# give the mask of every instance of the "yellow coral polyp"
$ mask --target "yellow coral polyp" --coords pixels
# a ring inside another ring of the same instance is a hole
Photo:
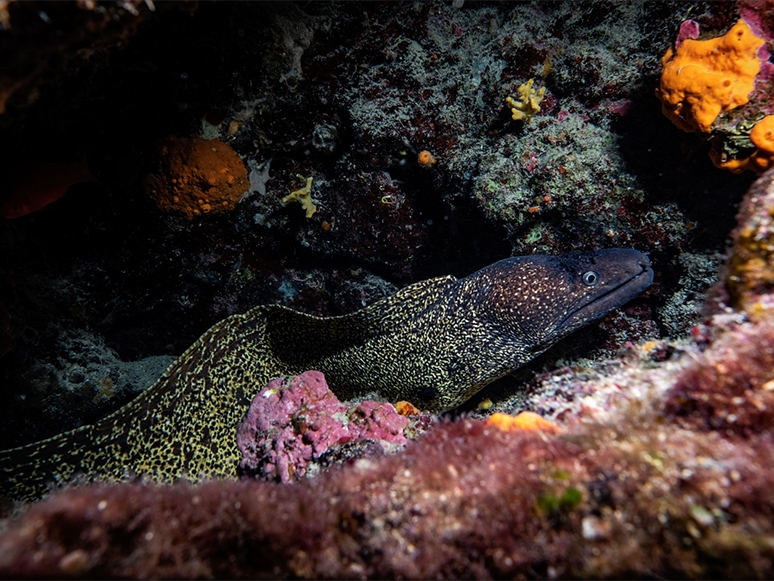
[[[747,103],[761,65],[757,52],[764,40],[754,35],[746,23],[740,19],[725,35],[718,38],[701,41],[687,39],[675,50],[669,48],[662,59],[663,71],[656,93],[662,104],[662,111],[675,125],[687,132],[699,131],[709,133],[718,115]]]
[[[513,120],[518,121],[527,121],[540,111],[540,103],[544,98],[546,89],[545,86],[535,91],[534,86],[534,79],[530,79],[528,82],[520,86],[517,90],[519,101],[514,100],[511,96],[506,98],[506,104],[511,110]]]

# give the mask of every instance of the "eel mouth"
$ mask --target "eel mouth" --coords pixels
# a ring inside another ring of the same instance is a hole
[[[634,273],[627,278],[565,317],[556,328],[571,331],[603,317],[615,309],[621,307],[652,284],[654,275],[651,263],[647,256],[641,254],[636,263],[640,270]]]

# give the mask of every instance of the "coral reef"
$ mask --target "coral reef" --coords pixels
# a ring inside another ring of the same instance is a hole
[[[729,157],[724,160],[715,150],[710,150],[710,156],[716,166],[737,173],[748,169],[760,173],[771,167],[774,162],[774,115],[767,115],[755,124],[749,132],[749,141],[753,149],[749,156],[733,158]]]
[[[162,211],[180,211],[189,219],[208,213],[218,213],[233,210],[237,203],[249,188],[246,168],[243,162],[232,148],[218,139],[205,140],[197,136],[186,138],[170,136],[159,141],[156,154],[160,168],[159,173],[150,175],[142,182],[146,191]]]
[[[660,421],[651,404],[626,407],[615,424],[574,425],[567,436],[539,432],[509,432],[489,427],[483,421],[463,420],[440,425],[397,455],[365,460],[294,486],[251,482],[155,487],[136,484],[68,490],[32,507],[0,536],[0,573],[4,576],[239,577],[484,578],[529,575],[544,577],[769,577],[774,553],[768,540],[774,532],[769,514],[774,508],[771,472],[761,469],[774,461],[771,438],[730,439],[718,433],[691,432]]]
[[[725,261],[725,256],[718,252],[713,255],[688,253],[681,254],[676,259],[681,271],[678,290],[671,296],[660,309],[661,313],[660,319],[667,336],[676,338],[687,335],[702,318],[700,314],[704,300],[704,291],[716,283],[718,271]]]
[[[15,444],[43,439],[69,429],[75,423],[93,423],[137,396],[157,379],[173,361],[174,357],[161,355],[145,357],[129,361],[124,360],[108,346],[100,335],[78,329],[56,331],[58,348],[49,361],[36,360],[24,370],[23,377],[30,387],[18,395],[11,391],[12,382],[8,376],[6,403],[14,394],[22,400],[15,404],[16,409],[13,439],[3,441],[3,449]]]
[[[696,363],[686,369],[677,379],[673,387],[665,394],[664,409],[670,419],[678,419],[680,424],[690,429],[715,430],[722,433],[750,437],[769,432],[774,422],[774,318],[770,313],[758,323],[746,322],[721,335]]]
[[[739,198],[745,186],[710,179],[686,141],[667,140],[652,105],[652,85],[658,66],[657,53],[689,15],[713,31],[729,24],[727,12],[717,7],[697,14],[689,4],[670,10],[655,5],[603,8],[564,3],[550,5],[466,5],[463,10],[419,5],[397,14],[381,5],[345,6],[164,4],[153,14],[140,2],[136,19],[123,9],[71,10],[80,17],[103,18],[124,10],[113,26],[125,26],[123,50],[112,52],[110,43],[80,48],[68,77],[44,85],[22,121],[16,108],[4,117],[2,159],[12,150],[36,153],[36,148],[86,151],[106,194],[88,199],[66,196],[50,216],[18,220],[4,248],[9,273],[3,305],[22,332],[3,364],[9,389],[7,436],[17,444],[21,414],[12,414],[10,405],[26,405],[33,390],[21,376],[34,359],[52,360],[59,349],[56,325],[83,327],[103,336],[124,360],[179,353],[215,321],[256,304],[278,302],[318,314],[344,314],[385,295],[385,289],[440,274],[463,275],[507,255],[632,245],[653,251],[667,297],[690,291],[694,313],[706,281],[693,279],[685,289],[678,255],[718,252],[732,223],[728,203]],[[139,186],[151,168],[151,145],[164,135],[188,135],[193,129],[228,143],[256,171],[252,191],[233,211],[190,222],[159,220],[157,208]],[[59,27],[71,39],[82,21],[68,18],[65,11],[16,2],[9,6],[12,33],[1,38],[10,68],[33,50],[14,34],[33,28]],[[505,97],[528,78],[548,90],[529,126],[510,122]],[[614,350],[636,311],[639,325],[653,314],[652,328],[668,329],[660,288],[643,299],[651,308],[632,311],[594,339]],[[316,213],[308,220],[295,204],[282,204],[298,175],[313,176]],[[427,150],[440,161],[424,172],[415,154]],[[50,394],[67,394],[66,385],[49,385]],[[52,20],[49,26],[39,18],[41,9]]]
[[[309,371],[292,378],[279,378],[271,382],[255,396],[245,417],[237,432],[237,444],[242,454],[240,466],[243,471],[270,480],[276,479],[285,482],[302,477],[310,470],[310,463],[320,459],[324,454],[336,455],[335,446],[365,439],[373,440],[390,450],[406,442],[404,431],[409,421],[390,404],[372,401],[365,401],[349,407],[341,403],[329,389],[322,373],[315,371]]]
[[[428,233],[418,208],[419,203],[408,195],[400,179],[384,169],[352,173],[346,179],[333,175],[324,179],[315,177],[315,198],[320,198],[320,208],[311,220],[305,220],[304,228],[300,233],[302,245],[321,257],[340,257],[350,261],[362,262],[369,270],[389,273],[388,280],[411,281],[422,260],[421,256],[428,242]],[[329,225],[327,230],[322,226],[323,221]]]

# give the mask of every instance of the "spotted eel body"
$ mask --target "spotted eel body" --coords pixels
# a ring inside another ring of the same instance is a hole
[[[50,487],[76,479],[113,481],[139,475],[157,482],[236,476],[240,456],[236,444],[236,430],[254,395],[271,379],[312,369],[323,371],[331,388],[342,400],[374,391],[389,401],[408,400],[423,408],[442,411],[461,404],[484,386],[526,363],[565,335],[619,307],[652,283],[653,274],[646,256],[634,250],[613,249],[573,255],[512,257],[495,263],[461,280],[448,276],[418,282],[362,310],[345,316],[323,318],[300,313],[279,305],[263,305],[225,319],[204,333],[152,386],[127,405],[98,422],[32,444],[0,452],[0,495],[14,500],[41,497]]]

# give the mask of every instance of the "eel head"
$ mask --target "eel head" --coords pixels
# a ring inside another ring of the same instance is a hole
[[[523,343],[533,354],[538,354],[569,333],[600,318],[629,301],[652,283],[653,273],[648,256],[633,249],[607,249],[583,253],[577,253],[555,256],[533,256],[515,257],[499,261],[470,276],[477,288],[479,316],[493,327],[493,331]]]

